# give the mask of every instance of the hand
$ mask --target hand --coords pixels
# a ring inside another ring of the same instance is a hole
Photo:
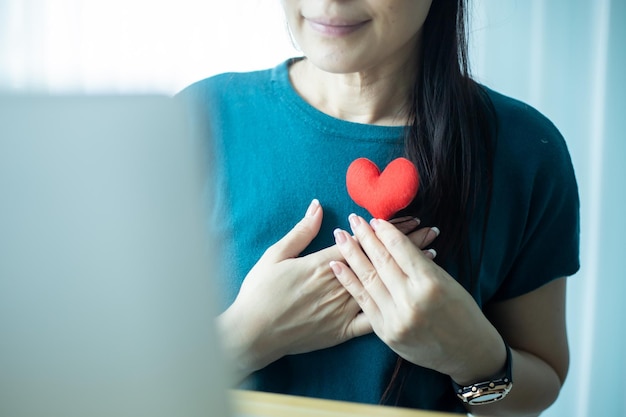
[[[408,216],[396,218],[390,220],[389,223],[393,224],[399,231],[408,236],[411,241],[419,248],[423,250],[423,252],[428,258],[433,259],[437,256],[436,250],[432,249],[424,249],[433,242],[440,232],[437,227],[429,227],[417,229],[421,222],[418,218]]]
[[[343,259],[339,251],[335,246],[302,257],[298,256],[319,232],[323,215],[321,206],[314,200],[301,221],[279,241],[268,249],[244,279],[239,293],[234,302],[218,319],[226,350],[233,356],[241,379],[256,370],[261,368],[285,355],[307,352],[332,346],[371,332],[371,326],[356,302],[336,279],[329,266],[330,261]]]
[[[504,364],[506,354],[502,340],[496,329],[488,321],[469,293],[441,268],[434,263],[408,238],[387,221],[372,219],[372,227],[360,217],[351,214],[350,222],[355,239],[343,230],[335,230],[336,243],[346,262],[331,260],[331,266],[338,280],[353,296],[370,322],[375,333],[395,352],[408,361],[449,375],[460,384],[496,374]]]
[[[319,232],[323,214],[321,206],[315,199],[311,204],[304,218],[276,244],[269,248],[245,278],[235,302],[217,319],[226,348],[238,366],[238,380],[287,354],[303,353],[332,346],[371,332],[371,326],[358,304],[336,279],[328,262],[344,260],[338,248],[334,246],[303,257],[297,257]],[[411,217],[398,219],[399,229],[408,234],[419,248],[424,248],[432,242],[436,235],[427,229],[416,230],[420,221]],[[427,256],[434,256],[434,252],[427,252]]]

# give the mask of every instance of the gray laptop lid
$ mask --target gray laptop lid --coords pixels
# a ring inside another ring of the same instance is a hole
[[[214,306],[210,275],[214,265],[207,237],[202,204],[202,175],[198,150],[189,139],[185,111],[174,99],[159,97],[0,97],[0,416],[151,416],[218,416],[227,414],[227,397],[223,394],[228,380],[213,329]]]

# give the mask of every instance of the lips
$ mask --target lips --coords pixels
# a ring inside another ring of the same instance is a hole
[[[321,34],[329,36],[343,36],[348,35],[358,30],[369,23],[371,20],[360,20],[360,21],[336,19],[318,18],[305,18],[311,28]]]

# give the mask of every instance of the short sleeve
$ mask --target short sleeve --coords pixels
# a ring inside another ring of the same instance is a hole
[[[578,188],[570,156],[564,139],[553,124],[535,110],[526,105],[512,112],[515,116],[507,120],[513,127],[503,124],[502,129],[513,129],[513,143],[507,145],[504,160],[499,162],[501,171],[506,171],[509,184],[509,210],[513,213],[509,218],[512,245],[509,246],[507,267],[501,271],[505,276],[491,301],[500,301],[519,296],[534,290],[557,278],[574,275],[580,267],[579,258],[580,225]]]

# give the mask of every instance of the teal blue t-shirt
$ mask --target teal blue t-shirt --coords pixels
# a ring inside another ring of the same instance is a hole
[[[225,272],[217,277],[224,309],[235,299],[243,279],[267,248],[283,236],[303,215],[312,198],[318,198],[325,210],[321,232],[306,251],[311,252],[335,244],[332,232],[337,226],[349,230],[347,217],[352,211],[369,219],[369,214],[351,200],[346,190],[345,176],[349,163],[364,156],[384,168],[391,160],[404,155],[403,128],[367,125],[338,120],[317,110],[300,97],[290,84],[287,61],[274,68],[256,72],[223,74],[200,81],[185,89],[180,95],[193,103],[199,121],[208,123],[209,128],[203,130],[211,155],[212,208],[207,216],[222,244]],[[483,224],[484,212],[471,219],[472,242],[481,242],[482,254],[475,284],[470,291],[480,306],[495,300],[503,300],[527,293],[554,279],[574,274],[579,268],[579,213],[578,191],[570,158],[563,138],[550,121],[528,105],[486,89],[495,109],[498,135],[495,139],[492,192],[488,214],[487,225]],[[373,334],[352,340],[338,346],[309,353],[284,357],[252,375],[244,384],[249,389],[378,404],[389,382],[398,357]],[[414,408],[464,412],[464,408],[455,396],[448,377],[426,368],[411,366],[403,370],[403,385],[391,398],[395,405]],[[445,267],[458,280],[464,280],[457,264]]]

